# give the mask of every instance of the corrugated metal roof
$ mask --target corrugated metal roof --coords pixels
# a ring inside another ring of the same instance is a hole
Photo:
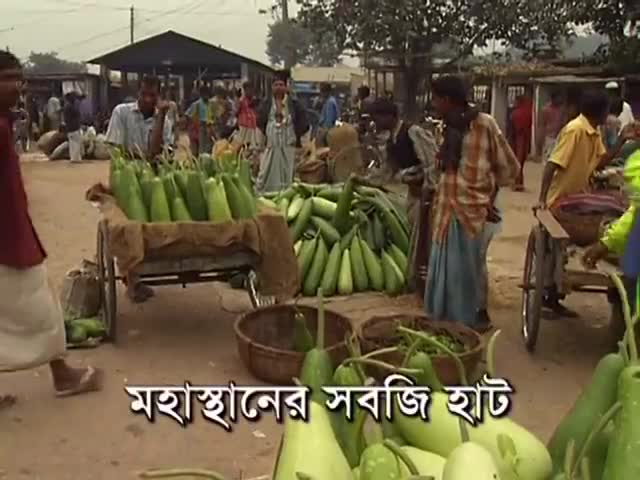
[[[360,76],[364,76],[364,71],[357,68],[345,66],[337,66],[335,67],[294,67],[291,71],[291,77],[296,82],[301,82],[320,83],[324,82],[333,83],[350,83],[352,79],[352,75]]]
[[[556,76],[550,76],[534,78],[532,80],[536,83],[606,83],[612,81],[616,81],[620,82],[624,80],[624,78],[618,77],[590,77],[586,76],[566,75],[558,75]]]
[[[112,70],[129,71],[156,69],[168,67],[174,70],[186,69],[193,70],[201,67],[208,70],[212,73],[238,73],[243,62],[269,72],[274,72],[272,68],[261,63],[221,48],[171,30],[161,34],[153,36],[90,60],[88,63],[103,64]]]

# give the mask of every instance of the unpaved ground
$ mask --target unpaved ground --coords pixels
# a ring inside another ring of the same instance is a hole
[[[119,312],[122,340],[117,347],[106,345],[92,351],[75,351],[70,354],[71,363],[101,365],[107,372],[105,391],[80,398],[60,400],[53,397],[48,369],[0,375],[0,391],[11,391],[19,396],[19,405],[0,414],[0,479],[83,480],[121,480],[136,478],[136,472],[149,468],[184,466],[214,468],[230,478],[251,478],[270,473],[281,429],[269,416],[258,423],[240,422],[231,434],[197,416],[193,424],[185,428],[163,417],[153,424],[129,412],[129,399],[122,387],[126,384],[180,384],[187,380],[195,383],[224,384],[232,379],[241,385],[255,383],[236,356],[232,324],[236,315],[250,307],[244,295],[220,285],[201,285],[187,288],[167,287],[157,290],[157,297],[144,306],[131,306],[120,296]],[[605,298],[586,294],[573,296],[568,303],[584,315],[582,320],[543,323],[538,351],[534,357],[525,352],[519,333],[519,292],[516,286],[522,267],[525,243],[531,220],[530,206],[536,196],[532,193],[518,194],[504,192],[501,202],[506,211],[504,231],[491,247],[493,320],[504,330],[498,345],[498,370],[515,384],[514,417],[546,440],[583,385],[598,357],[604,352],[604,328],[609,312]],[[68,162],[30,163],[23,163],[34,220],[49,253],[49,273],[57,287],[68,269],[94,254],[97,213],[82,197],[90,183],[106,178],[108,169],[106,162],[72,166]],[[359,319],[398,307],[398,303],[380,298],[369,304],[358,298],[330,306]],[[530,190],[539,183],[540,168],[533,164],[527,171]]]

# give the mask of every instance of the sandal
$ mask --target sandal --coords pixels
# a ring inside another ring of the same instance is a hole
[[[98,391],[102,389],[103,370],[92,367],[88,367],[76,386],[70,389],[62,390],[56,392],[56,397],[66,397]]]

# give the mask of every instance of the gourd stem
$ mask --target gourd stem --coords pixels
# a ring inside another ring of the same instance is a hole
[[[367,359],[375,357],[381,355],[398,352],[400,348],[396,347],[387,347],[389,348],[385,348],[373,351],[364,355],[360,356],[360,358]]]
[[[486,368],[488,375],[492,378],[496,378],[496,372],[495,349],[496,341],[498,337],[501,333],[501,330],[497,330],[491,337],[487,343],[486,354],[486,360],[487,368]]]
[[[629,365],[629,357],[628,350],[624,341],[619,341],[618,344],[619,348],[619,352],[623,359],[625,365]]]
[[[618,275],[614,273],[610,273],[610,277],[619,293],[621,299],[623,312],[626,328],[625,337],[625,341],[629,349],[629,356],[630,364],[636,364],[638,361],[638,352],[634,332],[634,323],[631,316],[630,308],[626,289],[622,281]]]
[[[421,373],[421,371],[417,369],[409,369],[397,367],[388,363],[376,360],[360,358],[349,358],[344,361],[345,364],[355,363],[358,364],[358,363],[372,366],[406,375],[413,375]]]
[[[161,479],[172,478],[189,477],[206,478],[212,480],[225,480],[223,476],[218,473],[212,471],[197,469],[169,469],[167,470],[150,470],[140,473],[140,478],[149,479]]]
[[[421,339],[426,343],[431,345],[440,350],[452,358],[457,368],[461,381],[462,385],[466,386],[469,385],[464,365],[458,355],[457,355],[447,347],[438,341],[427,335],[421,332],[419,332],[400,326],[397,330],[404,332]]]
[[[325,341],[325,318],[324,303],[323,290],[321,286],[317,291],[318,297],[318,302],[317,331],[317,347],[320,351],[324,349]]]
[[[357,346],[357,340],[351,335],[348,332],[345,336],[345,342],[349,356],[353,358],[360,357],[360,350]],[[360,364],[354,364],[354,367],[357,374],[361,383],[364,384],[366,376]]]
[[[590,468],[589,461],[587,457],[584,457],[581,462],[580,465],[581,479],[579,480],[590,480],[591,478],[590,473]]]
[[[394,441],[390,439],[386,439],[382,444],[394,453],[407,467],[412,477],[413,476],[419,476],[419,472],[415,464],[412,460]]]
[[[461,439],[462,443],[465,443],[470,441],[469,433],[466,425],[464,420],[462,418],[458,418],[460,432],[461,434]]]
[[[367,418],[367,414],[365,410],[356,409],[355,414],[355,424],[354,429],[357,433],[357,438],[361,439],[364,438],[366,442],[366,439],[364,432],[364,428]]]
[[[423,341],[421,339],[417,339],[411,343],[410,347],[407,351],[404,358],[401,366],[403,367],[403,368],[407,366],[411,358],[417,350],[420,345]]]
[[[581,449],[572,466],[572,470],[570,472],[566,472],[570,479],[574,469],[580,467],[582,461],[586,456],[591,446],[597,435],[601,433],[622,407],[621,402],[616,402],[600,419],[594,428],[589,433]]]
[[[565,451],[564,466],[564,473],[568,480],[571,480],[571,473],[573,468],[575,456],[575,440],[571,439],[568,443]]]

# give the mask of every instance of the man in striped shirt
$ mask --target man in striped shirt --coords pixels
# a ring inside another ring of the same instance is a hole
[[[457,321],[483,332],[492,327],[484,304],[487,286],[482,272],[485,265],[489,235],[484,234],[489,222],[496,223],[500,220],[494,204],[499,188],[513,185],[519,171],[519,163],[495,121],[491,116],[480,112],[467,102],[467,89],[459,77],[441,77],[432,84],[433,106],[443,117],[445,125],[444,140],[438,155],[438,164],[441,172],[433,208],[432,230],[433,234],[425,293],[425,310],[433,319]]]

